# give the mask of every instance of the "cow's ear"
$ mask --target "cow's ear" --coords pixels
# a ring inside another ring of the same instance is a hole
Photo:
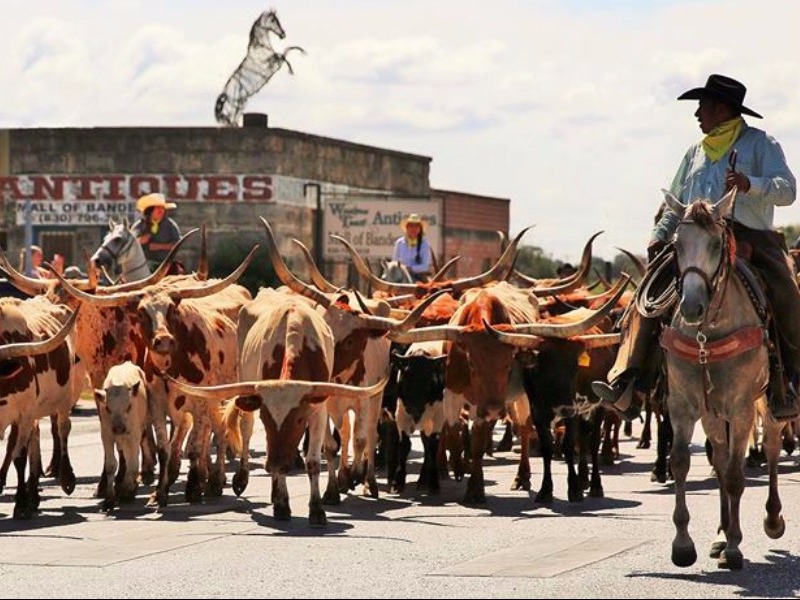
[[[134,396],[138,396],[141,382],[138,381],[133,385],[132,390],[132,395]]]
[[[106,394],[105,390],[98,389],[94,389],[94,397],[97,403],[100,404],[104,404],[106,400]]]

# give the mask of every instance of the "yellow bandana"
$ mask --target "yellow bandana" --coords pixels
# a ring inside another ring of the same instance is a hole
[[[150,230],[152,235],[156,235],[159,229],[159,222],[155,221],[153,221],[150,226]]]
[[[706,154],[712,162],[716,162],[726,154],[738,137],[742,127],[743,120],[740,116],[722,123],[716,127],[702,139],[702,146]]]
[[[406,236],[406,242],[409,247],[416,247],[418,242],[418,238],[411,239]]]

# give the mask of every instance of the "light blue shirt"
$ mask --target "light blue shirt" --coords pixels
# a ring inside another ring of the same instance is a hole
[[[416,262],[417,256],[417,247],[408,245],[406,238],[402,235],[395,243],[392,260],[401,261],[412,273],[428,273],[430,265],[430,245],[427,240],[423,236],[419,254],[420,262]]]
[[[750,228],[760,230],[769,230],[773,228],[775,206],[789,206],[796,200],[796,180],[788,166],[782,148],[775,139],[759,129],[750,127],[745,123],[739,136],[732,148],[737,150],[736,171],[745,174],[750,182],[750,189],[745,193],[737,192],[733,211],[733,219]],[[683,159],[669,190],[683,203],[688,204],[700,197],[716,203],[724,194],[725,177],[730,151],[716,162],[712,162],[703,150],[701,142],[690,147]],[[670,241],[681,217],[667,208],[653,230],[651,240]]]

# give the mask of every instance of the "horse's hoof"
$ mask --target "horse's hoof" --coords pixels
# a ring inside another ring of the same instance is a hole
[[[486,504],[486,499],[484,491],[470,491],[468,490],[464,497],[463,503],[468,505],[481,504]]]
[[[100,510],[105,513],[109,513],[114,510],[115,503],[113,498],[105,498],[101,504]]]
[[[764,518],[764,530],[767,536],[772,539],[777,539],[781,538],[784,534],[786,528],[784,519],[782,516],[778,516],[777,526],[774,527],[770,527],[769,522],[769,518],[767,517]]]
[[[679,548],[673,547],[672,552],[672,557],[671,557],[673,564],[679,567],[688,567],[694,564],[697,559],[697,554],[693,544],[691,547],[685,548]]]
[[[725,541],[716,541],[712,543],[709,555],[710,558],[719,558],[727,545]]]
[[[601,486],[597,487],[591,487],[588,493],[589,496],[595,498],[603,498],[604,496],[604,490]]]
[[[552,490],[548,491],[540,490],[537,494],[535,498],[535,502],[539,504],[550,504],[553,502],[554,498]]]
[[[737,550],[727,550],[723,551],[718,560],[718,568],[733,570],[741,570],[743,567],[743,556],[740,550],[736,549]]]

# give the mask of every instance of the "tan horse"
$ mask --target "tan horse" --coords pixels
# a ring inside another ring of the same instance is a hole
[[[676,531],[672,546],[672,560],[675,565],[685,567],[693,564],[697,557],[694,543],[688,532],[689,512],[686,502],[686,480],[690,464],[689,444],[698,418],[713,447],[713,464],[720,488],[720,519],[717,539],[712,545],[710,555],[717,558],[720,568],[741,569],[744,563],[741,550],[740,501],[745,481],[743,466],[757,407],[764,399],[769,373],[766,331],[743,283],[734,272],[735,240],[724,219],[731,211],[735,197],[735,189],[715,204],[698,200],[687,206],[665,191],[667,205],[677,214],[683,215],[675,234],[676,287],[679,305],[662,337],[668,376],[668,407],[674,430],[674,439],[670,461],[675,480],[675,509],[673,515]],[[785,528],[777,486],[777,468],[781,423],[767,415],[764,424],[769,476],[769,494],[764,530],[773,539],[783,536]]]

